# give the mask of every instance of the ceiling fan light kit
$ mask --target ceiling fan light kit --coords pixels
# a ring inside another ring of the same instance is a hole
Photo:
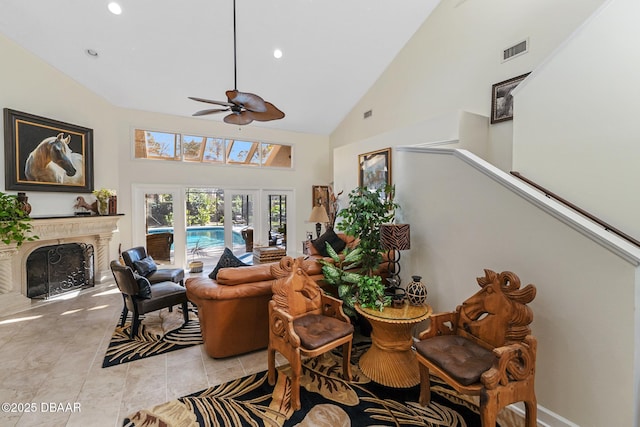
[[[236,13],[235,0],[233,0],[233,25],[234,47],[234,89],[226,91],[228,102],[212,100],[196,97],[190,97],[188,98],[196,101],[218,105],[227,108],[214,108],[197,111],[193,116],[200,116],[230,111],[231,113],[224,117],[223,121],[228,124],[241,125],[245,125],[249,124],[253,121],[268,121],[281,119],[285,117],[284,113],[276,107],[259,96],[252,93],[237,91],[237,71],[236,48]]]

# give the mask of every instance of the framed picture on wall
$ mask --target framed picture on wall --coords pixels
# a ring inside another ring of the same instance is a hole
[[[5,190],[23,190],[88,193],[94,189],[93,174],[93,130],[87,128],[5,108],[4,113],[5,145]]]
[[[329,187],[321,185],[312,185],[312,208],[320,204],[325,207],[329,216]]]
[[[360,154],[358,159],[359,163],[359,180],[358,185],[374,191],[387,185],[391,185],[391,148],[386,148],[381,150]]]
[[[492,85],[491,124],[512,120],[513,120],[513,100],[512,91],[531,73],[527,73]]]

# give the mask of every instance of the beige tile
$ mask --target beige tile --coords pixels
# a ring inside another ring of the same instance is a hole
[[[61,426],[65,426],[71,414],[66,411],[57,411],[56,405],[50,405],[45,403],[44,406],[40,406],[39,411],[35,413],[24,413],[16,424],[16,427],[42,427]]]
[[[148,408],[248,374],[266,370],[266,352],[262,351],[224,359],[212,359],[205,353],[202,345],[196,346],[125,364],[106,368],[101,367],[103,358],[120,313],[122,301],[120,294],[99,295],[97,291],[84,293],[72,300],[38,303],[30,310],[0,319],[42,317],[12,323],[0,324],[0,400],[10,402],[34,402],[39,405],[43,402],[77,402],[81,405],[78,413],[59,412],[55,413],[15,414],[0,413],[0,426],[73,426],[90,427],[121,426],[125,417],[141,409]],[[279,354],[276,359],[278,365],[287,362]]]

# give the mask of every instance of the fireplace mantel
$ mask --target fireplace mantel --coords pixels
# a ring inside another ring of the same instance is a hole
[[[95,252],[96,281],[100,283],[105,281],[110,277],[109,266],[109,243],[114,233],[117,229],[117,223],[121,215],[111,215],[107,216],[61,216],[33,217],[31,223],[33,227],[32,235],[39,236],[37,240],[24,242],[19,248],[14,244],[7,245],[0,243],[0,297],[4,294],[20,294],[26,297],[26,259],[31,252],[40,247],[66,243],[87,243],[94,246]]]

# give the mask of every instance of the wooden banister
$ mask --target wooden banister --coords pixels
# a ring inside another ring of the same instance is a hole
[[[590,213],[580,208],[572,203],[552,192],[543,187],[531,180],[523,176],[518,171],[511,171],[510,174],[545,194],[546,196],[554,199],[587,218],[597,224],[601,226],[606,230],[620,237],[638,247],[640,247],[640,241],[637,240],[625,233],[607,223]]]

